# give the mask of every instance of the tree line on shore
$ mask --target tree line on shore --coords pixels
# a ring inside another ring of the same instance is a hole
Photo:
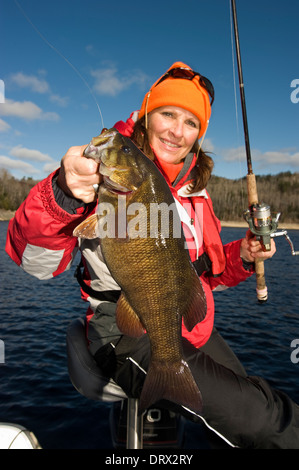
[[[259,201],[270,205],[272,213],[281,212],[281,216],[280,221],[298,223],[299,221],[299,173],[283,172],[276,175],[272,175],[256,176]],[[246,177],[240,179],[234,180],[213,175],[208,184],[207,189],[212,199],[215,213],[220,220],[235,221],[243,219],[243,213],[247,208],[247,192]],[[0,169],[0,209],[4,210],[13,211],[17,209],[27,196],[32,187],[36,185],[38,181],[28,178],[17,179],[10,174],[7,170]]]
[[[257,189],[258,193],[259,203],[264,203],[270,206],[272,214],[279,212],[281,213],[280,222],[299,223],[299,173],[283,172],[276,175],[266,175],[262,176],[256,175]],[[220,220],[228,220],[233,221],[243,219],[243,212],[248,208],[247,189],[247,184],[246,177],[235,180],[219,177],[213,175],[208,184],[207,189],[212,199],[215,212],[217,216]]]

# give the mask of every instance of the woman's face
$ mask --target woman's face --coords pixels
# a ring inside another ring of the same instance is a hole
[[[156,109],[149,113],[148,128],[148,132],[149,142],[158,158],[166,162],[176,164],[183,160],[190,151],[198,137],[200,129],[200,121],[194,114],[180,107],[172,106],[164,106]]]

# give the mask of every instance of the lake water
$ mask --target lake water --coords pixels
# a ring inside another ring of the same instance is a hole
[[[107,449],[112,447],[109,426],[109,416],[111,405],[95,402],[82,397],[73,387],[68,378],[65,339],[67,326],[74,319],[85,314],[86,304],[80,299],[80,290],[73,276],[75,266],[68,272],[50,281],[39,281],[25,273],[13,263],[4,251],[8,222],[0,222],[0,286],[1,293],[0,316],[0,347],[5,344],[5,360],[0,366],[0,421],[21,424],[34,432],[43,448],[50,449]],[[299,337],[299,257],[293,257],[285,238],[276,239],[277,255],[265,264],[269,298],[266,304],[257,304],[255,292],[255,276],[238,286],[224,292],[215,293],[216,309],[216,325],[242,362],[250,375],[262,375],[274,386],[288,393],[299,404],[299,364],[296,360],[296,352],[290,343]],[[243,237],[245,229],[224,228],[222,233],[223,243]],[[193,448],[200,446],[194,425],[186,424],[187,447]],[[289,235],[299,251],[299,231],[289,230]],[[292,351],[296,361],[291,360]]]

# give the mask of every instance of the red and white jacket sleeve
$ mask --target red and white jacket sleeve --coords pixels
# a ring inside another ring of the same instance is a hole
[[[95,209],[89,205],[77,208],[75,214],[68,213],[56,203],[52,186],[52,180],[57,175],[59,170],[57,170],[35,186],[17,211],[14,218],[9,222],[6,245],[6,251],[13,261],[28,273],[42,280],[49,279],[61,273],[69,268],[77,251],[77,238],[72,235],[73,229]]]
[[[210,288],[214,291],[218,291],[223,290],[230,287],[233,287],[244,281],[248,278],[251,277],[254,272],[254,264],[250,268],[249,263],[247,269],[244,268],[244,263],[240,256],[240,246],[242,241],[241,239],[229,243],[223,246],[226,259],[226,266],[224,272],[218,277],[209,277]]]

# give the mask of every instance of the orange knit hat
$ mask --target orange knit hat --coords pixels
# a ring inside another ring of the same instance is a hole
[[[142,117],[158,107],[171,105],[180,107],[193,113],[200,120],[201,126],[199,134],[199,138],[203,136],[207,129],[209,120],[211,113],[211,108],[209,94],[205,88],[200,83],[199,76],[196,74],[192,80],[187,80],[183,78],[175,78],[171,76],[168,77],[159,84],[159,80],[165,75],[162,75],[153,85],[149,91],[145,96],[140,110],[138,118]],[[181,62],[175,62],[168,70],[168,71],[175,68],[192,69],[187,65]]]

